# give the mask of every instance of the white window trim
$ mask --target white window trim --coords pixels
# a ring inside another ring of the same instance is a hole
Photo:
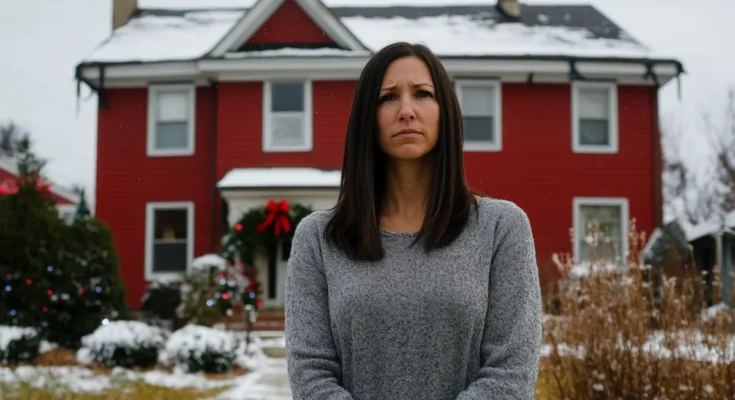
[[[76,212],[77,206],[76,204],[59,204],[55,207],[57,208],[58,216],[63,219],[64,214],[71,213],[72,217],[73,217]],[[73,220],[69,222],[73,222]]]
[[[192,156],[195,152],[196,98],[196,88],[194,84],[161,84],[159,85],[150,85],[148,89],[148,107],[147,130],[147,155],[152,157],[169,156]],[[188,114],[189,112],[188,147],[181,149],[155,149],[155,136],[157,108],[157,97],[159,93],[169,91],[180,91],[187,90],[190,100]]]
[[[623,257],[627,258],[620,261],[627,266],[628,244],[628,235],[630,215],[629,212],[629,199],[621,197],[575,197],[573,200],[573,230],[574,234],[573,251],[574,260],[579,262],[580,252],[580,240],[583,233],[578,230],[579,224],[582,218],[581,211],[581,206],[619,206],[621,210],[621,221],[622,242]]]
[[[464,151],[473,152],[477,151],[482,152],[495,152],[502,151],[502,139],[503,135],[502,128],[502,83],[498,80],[480,79],[469,79],[461,80],[455,80],[455,91],[460,104],[460,108],[462,108],[462,90],[464,86],[477,87],[485,87],[494,88],[496,94],[494,116],[495,139],[492,143],[464,142]]]
[[[571,86],[572,94],[572,140],[573,152],[578,153],[611,154],[618,153],[619,149],[619,123],[618,100],[618,85],[614,82],[573,81]],[[583,145],[580,143],[579,122],[579,103],[580,99],[579,92],[579,88],[590,88],[607,89],[609,98],[609,119],[608,124],[610,136],[610,145],[604,146]]]
[[[303,146],[276,146],[272,145],[272,110],[271,112],[272,81],[265,81],[263,88],[263,122],[262,147],[264,152],[307,152],[313,150],[313,107],[312,84],[311,80],[286,80],[282,81],[273,81],[277,83],[285,82],[304,83],[304,126],[305,142]]]
[[[167,279],[171,278],[176,279],[181,278],[183,274],[177,273],[158,273],[153,271],[153,248],[154,226],[155,221],[154,216],[154,211],[158,210],[173,209],[181,209],[183,208],[187,210],[187,262],[186,273],[190,272],[194,254],[194,202],[149,202],[146,204],[145,239],[145,280],[149,281],[156,279]]]

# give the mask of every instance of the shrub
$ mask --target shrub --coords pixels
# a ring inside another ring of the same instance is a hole
[[[64,347],[77,348],[83,336],[95,330],[103,319],[128,316],[124,286],[119,276],[118,261],[110,230],[100,220],[85,218],[77,221],[70,226],[60,219],[55,208],[55,202],[42,182],[40,170],[44,164],[31,153],[25,142],[20,148],[19,170],[23,173],[17,180],[17,190],[0,196],[0,275],[5,290],[0,291],[0,324],[34,327],[40,331],[43,337]]]
[[[208,254],[194,260],[191,272],[185,277],[181,288],[182,302],[178,311],[179,316],[187,323],[206,326],[212,326],[223,321],[223,316],[234,314],[234,309],[242,307],[244,291],[248,281],[242,273],[240,264],[233,265],[223,258],[214,254]]]
[[[10,326],[0,326],[0,364],[12,364],[31,363],[37,359],[39,355],[40,337],[35,329]]]
[[[119,274],[117,254],[110,229],[100,220],[90,218],[76,221],[70,226],[65,227],[61,267],[55,269],[57,280],[55,290],[59,295],[52,295],[51,300],[57,297],[49,307],[51,316],[49,324],[48,340],[69,348],[78,348],[81,343],[81,338],[95,331],[103,320],[122,319],[129,317],[125,287]]]
[[[173,333],[168,340],[165,347],[164,359],[175,366],[189,372],[221,373],[230,371],[235,367],[241,342],[232,332],[219,330],[203,326],[193,325],[188,325]]]
[[[141,310],[152,316],[156,319],[174,321],[177,317],[176,311],[181,303],[181,282],[174,280],[154,280],[147,286],[146,291],[142,297],[142,301]]]
[[[167,334],[161,329],[138,321],[112,321],[98,328],[91,334],[82,339],[82,347],[78,353],[79,361],[86,364],[95,363],[106,367],[141,368],[147,368],[155,366],[158,361],[159,352],[164,346]]]
[[[642,265],[639,251],[644,237],[635,231],[634,222],[629,237],[631,255],[626,267],[592,273],[564,281],[559,290],[555,307],[549,307],[550,312],[557,311],[558,315],[548,316],[545,323],[545,351],[539,385],[553,392],[546,395],[552,398],[573,399],[626,399],[630,398],[671,399],[689,398],[712,399],[735,398],[735,387],[731,384],[735,372],[735,341],[732,334],[733,311],[721,305],[712,310],[706,307],[705,280],[692,264],[687,267],[687,272],[673,279],[659,270]],[[576,266],[568,259],[562,263],[563,270],[570,270]]]

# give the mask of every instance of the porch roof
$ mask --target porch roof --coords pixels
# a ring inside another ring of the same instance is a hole
[[[723,216],[695,225],[686,225],[684,228],[687,234],[687,240],[690,242],[703,237],[720,233],[726,233],[735,234],[735,211],[731,211]]]
[[[304,167],[273,167],[271,168],[238,168],[232,169],[216,184],[220,190],[245,189],[258,189],[281,188],[299,189],[303,188],[310,189],[320,189],[339,188],[341,181],[341,170],[328,170]]]

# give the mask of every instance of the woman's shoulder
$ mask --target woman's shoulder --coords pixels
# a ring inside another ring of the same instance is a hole
[[[530,222],[527,213],[519,205],[512,201],[487,197],[480,197],[478,200],[478,224],[489,227],[495,231],[513,231],[530,229]]]
[[[316,210],[311,213],[302,219],[299,223],[296,229],[306,234],[314,234],[323,232],[327,224],[332,217],[333,211],[331,210]]]

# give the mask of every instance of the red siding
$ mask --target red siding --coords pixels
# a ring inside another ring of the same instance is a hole
[[[211,230],[212,195],[211,168],[212,159],[211,137],[212,117],[211,108],[211,88],[197,88],[195,155],[182,157],[147,157],[146,152],[147,108],[147,89],[106,90],[108,109],[100,109],[98,124],[98,145],[96,209],[98,217],[108,224],[112,230],[120,262],[120,271],[127,288],[130,305],[135,308],[140,307],[140,298],[144,292],[145,216],[147,202],[193,201],[194,205],[195,257],[209,251]]]
[[[638,228],[650,233],[654,226],[653,179],[650,87],[619,87],[619,153],[610,155],[594,154],[577,154],[572,152],[571,121],[571,91],[569,85],[557,84],[503,84],[503,152],[465,153],[466,171],[470,184],[491,196],[514,201],[527,212],[531,221],[543,280],[548,281],[556,277],[556,271],[549,259],[554,252],[572,252],[569,231],[572,227],[573,197],[626,197],[630,201],[630,218],[636,218]]]
[[[334,44],[333,40],[312,20],[294,0],[286,0],[280,7],[260,28],[250,39],[246,44]]]
[[[240,167],[267,167],[308,166],[320,168],[339,168],[342,161],[345,131],[356,82],[352,81],[312,82],[313,104],[313,152],[275,153],[262,153],[262,114],[263,84],[259,82],[255,83],[224,83],[219,85],[217,148],[218,159],[217,168],[218,180],[230,169]]]
[[[553,252],[572,252],[569,231],[572,224],[572,200],[577,196],[624,197],[629,198],[631,218],[636,218],[639,229],[649,232],[654,228],[653,176],[651,123],[653,116],[650,99],[651,87],[619,87],[619,108],[620,152],[610,155],[573,153],[571,147],[571,92],[568,84],[503,84],[503,150],[499,152],[467,152],[465,156],[467,176],[471,185],[491,196],[516,202],[529,214],[534,233],[543,283],[555,279],[556,273],[550,259]],[[143,291],[144,264],[145,202],[150,201],[195,201],[196,256],[210,251],[211,217],[220,204],[211,205],[211,139],[210,90],[206,88],[197,90],[197,129],[196,154],[192,157],[146,157],[146,90],[108,90],[109,109],[100,111],[98,148],[97,193],[98,215],[112,227],[118,249],[123,277],[127,284],[132,307],[137,307]],[[230,169],[239,167],[311,166],[325,168],[339,168],[342,160],[345,131],[355,86],[355,81],[312,82],[314,147],[310,152],[262,153],[262,110],[263,86],[261,82],[221,83],[217,95],[216,178],[220,179]]]

